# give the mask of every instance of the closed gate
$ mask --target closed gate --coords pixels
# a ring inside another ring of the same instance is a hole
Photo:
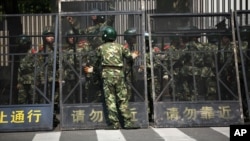
[[[61,130],[78,129],[90,129],[105,128],[107,127],[106,114],[106,110],[103,105],[102,80],[99,75],[98,71],[91,74],[86,74],[83,70],[84,67],[93,65],[96,59],[95,56],[95,49],[103,42],[101,38],[102,32],[101,33],[102,27],[109,26],[113,26],[116,30],[118,35],[116,41],[117,42],[125,45],[128,44],[131,51],[136,50],[140,52],[140,56],[133,62],[128,62],[124,60],[125,65],[123,68],[125,71],[126,80],[128,87],[128,94],[131,95],[129,105],[133,115],[133,122],[142,128],[148,127],[148,123],[146,99],[145,95],[146,91],[145,87],[146,85],[146,70],[140,70],[145,63],[143,35],[145,27],[144,22],[144,15],[142,11],[134,11],[130,12],[126,11],[115,11],[115,5],[109,2],[99,2],[97,5],[91,4],[87,1],[80,4],[90,5],[79,12],[72,12],[67,2],[61,4],[63,13],[60,13],[60,26],[59,31],[61,31],[59,40],[61,44],[59,61],[60,81],[60,98],[61,96],[60,105],[60,126]],[[132,30],[137,31],[132,33],[133,38],[136,39],[134,43],[130,44],[130,41],[126,40],[128,30]],[[100,27],[93,26],[92,16],[96,16],[102,20]],[[69,43],[68,37],[74,37],[74,44]]]
[[[250,107],[250,103],[249,99],[250,93],[249,91],[250,87],[249,83],[250,84],[249,80],[250,76],[249,70],[250,71],[249,65],[250,61],[250,50],[249,46],[250,38],[250,28],[249,21],[250,23],[249,16],[249,10],[241,11],[235,11],[235,15],[234,15],[236,30],[236,38],[237,38],[239,42],[238,43],[239,48],[238,51],[239,56],[238,60],[239,68],[239,74],[241,85],[242,100],[244,115],[245,121],[247,121],[247,123],[250,119],[250,115],[249,111]]]
[[[1,81],[0,94],[1,98],[0,105],[0,131],[4,132],[9,131],[23,131],[46,130],[53,130],[53,120],[55,120],[54,109],[54,100],[56,95],[55,90],[58,85],[58,79],[56,79],[56,62],[58,61],[56,57],[58,42],[52,42],[51,46],[46,43],[44,35],[48,32],[52,33],[55,40],[58,36],[58,16],[54,16],[54,18],[52,13],[51,15],[3,15],[4,22],[7,26],[1,31],[2,35],[0,36],[1,44],[1,52],[0,56],[1,64],[0,68],[1,74]],[[52,21],[53,20],[56,26],[51,25]],[[6,24],[12,22],[15,21],[15,24]],[[12,28],[15,29],[13,33]],[[31,25],[28,24],[30,21]],[[14,25],[15,27],[10,27]]]
[[[151,81],[154,112],[154,127],[179,127],[202,126],[226,126],[232,124],[240,123],[244,122],[243,116],[242,99],[241,100],[242,93],[239,92],[240,88],[240,84],[237,59],[235,52],[237,48],[236,41],[234,37],[234,26],[232,27],[233,14],[229,13],[211,14],[212,13],[196,14],[179,13],[181,14],[152,14],[148,16],[148,20],[153,20],[155,26],[149,25],[150,37],[150,43],[151,65]],[[244,43],[245,47],[248,44]]]

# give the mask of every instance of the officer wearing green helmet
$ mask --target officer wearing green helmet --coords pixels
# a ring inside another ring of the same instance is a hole
[[[45,54],[47,55],[41,54],[40,53],[42,59],[39,60],[40,66],[43,66],[43,64],[47,64],[47,67],[41,68],[41,70],[43,70],[40,75],[42,83],[42,84],[46,84],[48,82],[52,82],[53,80],[53,59],[53,53],[55,50],[54,46],[55,38],[54,28],[51,26],[45,27],[42,34],[43,44],[42,46],[43,50],[39,52],[47,53]],[[47,74],[43,74],[46,73],[47,71]],[[51,93],[50,91],[49,93]],[[46,69],[48,70],[45,70]]]
[[[89,52],[87,55],[87,62],[85,62],[84,66],[94,65],[96,61],[96,55],[95,51],[97,47],[104,43],[104,42],[101,37],[101,31],[102,27],[109,26],[113,26],[114,21],[116,16],[112,15],[108,15],[104,16],[105,15],[95,14],[96,13],[101,13],[101,11],[99,8],[95,8],[90,11],[90,16],[92,23],[91,25],[81,25],[81,22],[73,17],[67,17],[67,19],[74,32],[79,34],[82,35],[87,35],[87,41],[89,45]],[[86,93],[94,97],[94,100],[87,99],[87,101],[93,102],[97,102],[100,101],[95,99],[99,99],[100,95],[101,95],[100,88],[99,80],[95,73],[91,74],[88,74],[88,76],[86,82],[86,89],[87,87]],[[108,2],[108,10],[113,11],[115,10],[113,1],[109,1],[111,2]],[[82,27],[87,27],[85,28],[80,28]]]
[[[21,104],[31,104],[32,102],[33,90],[32,90],[34,87],[33,83],[34,79],[34,65],[33,61],[34,61],[30,54],[30,51],[27,50],[31,49],[31,40],[29,36],[23,34],[18,36],[17,41],[18,47],[22,48],[22,52],[20,53],[27,53],[27,55],[21,54],[20,55],[20,63],[18,69],[18,76],[17,78],[18,82],[17,86],[18,90],[18,103]]]
[[[79,63],[81,60],[81,51],[80,53],[77,49],[77,44],[78,38],[77,36],[72,29],[70,29],[65,33],[65,37],[64,37],[67,44],[64,48],[62,52],[63,54],[62,67],[64,76],[63,74],[62,77],[63,81],[62,94],[62,101],[64,101],[64,103],[74,103],[78,101],[77,96],[78,98],[79,88],[80,87],[78,87],[74,89],[79,79],[78,80],[78,76],[75,72],[79,73]],[[71,92],[71,94],[68,98],[68,96]]]
[[[18,48],[19,47],[23,48],[21,49],[22,53],[25,53],[30,49],[31,45],[31,40],[29,36],[22,34],[23,35],[19,35],[17,39]]]
[[[148,116],[149,122],[153,122],[154,116],[153,104],[153,100],[152,83],[151,71],[150,54],[150,45],[149,34],[150,33],[146,32],[144,34],[145,39],[146,61],[147,78],[147,87],[148,91],[147,95],[148,99]],[[157,55],[153,53],[153,52],[157,53],[154,50],[154,48],[157,48],[158,51],[160,49],[157,47],[155,47],[157,41],[155,37],[151,36],[151,46],[153,50],[152,51],[153,55]],[[156,89],[159,88],[159,84],[156,77],[155,76],[154,82],[155,80],[155,85]],[[153,64],[154,69],[156,69],[158,68],[154,65],[158,63],[154,61],[156,60],[153,60],[154,63]],[[157,56],[152,57],[154,58]]]
[[[124,59],[124,62],[125,66],[124,64],[125,78],[127,79],[125,79],[128,86],[128,91],[129,95],[132,95],[133,90],[132,90],[134,79],[135,72],[133,68],[134,61],[130,59]],[[128,29],[124,31],[124,39],[125,41],[124,48],[130,50],[130,51],[134,51],[136,46],[137,38],[137,29],[135,27],[132,27],[128,28]],[[133,102],[136,98],[135,95],[130,97]]]
[[[67,17],[67,19],[70,25],[74,31],[75,33],[83,35],[88,35],[87,39],[89,42],[92,49],[94,49],[103,43],[103,42],[99,36],[100,30],[102,27],[107,26],[111,26],[113,25],[115,16],[114,15],[106,16],[107,17],[106,19],[104,15],[100,15],[99,14],[95,15],[91,15],[91,20],[93,24],[89,26],[88,25],[85,29],[81,29],[81,25],[80,21],[73,17]],[[108,7],[110,11],[114,11],[115,10],[113,2],[109,2],[108,5]],[[98,8],[94,8],[89,12],[92,13],[98,13],[102,11]]]
[[[198,27],[194,26],[185,26],[187,27],[179,28],[181,30],[186,30],[187,33],[184,33],[184,37],[182,39],[186,44],[187,49],[186,47],[185,51],[188,51],[179,59],[182,59],[182,64],[180,70],[183,82],[182,81],[182,86],[184,89],[184,94],[182,93],[178,96],[179,100],[185,100],[192,101],[199,97],[200,99],[204,99],[204,88],[202,85],[205,84],[200,81],[204,78],[202,78],[203,62],[205,47],[199,40],[200,36],[201,38],[201,33],[197,30],[199,30]],[[186,35],[187,39],[184,38]]]
[[[154,51],[156,51],[156,52],[160,50],[157,46],[156,48],[157,38],[153,36],[151,36],[151,41],[152,49],[153,47]],[[150,47],[149,43],[150,45],[149,37],[149,33],[147,32],[146,31],[144,35],[145,37],[145,42],[146,48],[146,52],[149,52],[149,45]]]
[[[124,58],[130,59],[134,59],[138,56],[138,52],[131,52],[127,49],[122,46],[124,45],[113,42],[116,40],[117,34],[116,30],[112,27],[109,26],[104,28],[102,35],[102,39],[105,43],[97,48],[97,57],[98,59],[96,64],[96,68],[94,68],[94,71],[98,70],[98,66],[101,67],[101,76],[103,83],[103,88],[105,103],[105,107],[108,111],[107,120],[109,129],[117,129],[121,128],[130,129],[135,127],[131,120],[132,118],[131,112],[128,104],[130,97],[127,92],[127,88],[126,84],[124,80],[123,61]],[[85,67],[85,72],[89,73],[93,73],[93,67]],[[120,112],[123,120],[124,121],[120,121],[119,114]]]
[[[50,47],[48,48],[53,49],[53,45],[55,41],[55,37],[54,28],[50,26],[46,27],[45,26],[44,32],[43,30],[42,36],[44,47]]]
[[[75,47],[76,44],[78,40],[78,37],[76,37],[77,34],[71,29],[69,30],[65,33],[65,39],[66,43],[70,46],[67,47],[71,48]]]
[[[54,51],[56,51],[55,42],[55,30],[53,26],[46,26],[42,32],[42,36],[43,44],[39,52],[37,52],[39,56],[38,67],[39,65],[39,72],[38,76],[40,81],[39,86],[42,91],[45,87],[47,89],[43,92],[47,94],[46,96],[51,98],[54,93],[54,103],[54,114],[53,125],[56,126],[59,122],[59,121],[56,117],[56,113],[59,113],[59,75],[58,64],[59,57],[57,53],[55,57],[54,55]],[[40,103],[45,101],[45,100],[40,94]],[[54,66],[54,61],[56,61],[56,65],[54,69]],[[55,70],[55,79],[53,73]],[[53,85],[55,86],[55,89],[52,89]],[[55,84],[52,83],[55,82]]]
[[[125,47],[131,49],[129,50],[134,50],[137,39],[137,29],[133,27],[134,28],[128,28],[124,33],[124,39],[126,42]]]

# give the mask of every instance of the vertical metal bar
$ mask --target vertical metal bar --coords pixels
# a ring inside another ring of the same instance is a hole
[[[10,84],[10,98],[9,96],[10,100],[9,98],[9,104],[12,105],[13,93],[13,81],[14,83],[13,79],[14,69],[15,65],[14,67],[15,63],[14,61],[15,61],[14,57],[16,56],[12,53],[10,54],[11,60],[11,66],[10,64],[11,68],[11,74],[10,79],[11,77]]]
[[[58,6],[59,11],[58,16],[58,28],[59,32],[58,36],[59,48],[59,54],[58,52],[59,58],[59,69],[58,67],[59,71],[59,103],[60,107],[63,107],[63,83],[64,83],[62,79],[63,77],[63,69],[62,62],[63,58],[62,47],[62,37],[63,39],[62,34],[63,34],[62,31],[62,21],[61,10],[62,12],[61,6],[62,2],[61,4],[61,0],[60,0]],[[59,109],[62,111],[62,108]],[[62,113],[64,112],[59,112]]]
[[[54,99],[55,91],[55,87],[56,79],[55,81],[56,75],[57,70],[56,72],[57,55],[59,54],[57,54],[58,44],[58,28],[59,20],[58,15],[54,18],[56,18],[55,25],[55,44],[53,54],[54,59],[53,60],[53,73],[52,88],[52,97],[51,102],[52,100],[51,105],[52,103],[52,109],[54,109]]]
[[[155,90],[155,83],[153,77],[154,79],[154,69],[155,68],[151,67],[151,79],[152,77],[151,82],[152,83],[150,87],[152,87],[152,92],[153,100],[154,102],[156,97]],[[150,41],[152,40],[151,35],[151,23],[150,21],[151,17],[149,13],[147,17],[148,23],[148,28],[149,32],[148,30],[149,37],[149,41]],[[150,66],[153,66],[153,53],[151,41],[149,45],[150,57]],[[144,73],[147,73],[145,70],[144,68]],[[148,100],[149,99],[146,99],[146,103]],[[145,66],[146,68],[146,63]]]
[[[233,15],[235,15],[231,10],[231,25],[232,25],[231,27],[233,40],[233,44],[234,58],[235,63],[236,77],[237,85],[238,95],[240,107],[241,119],[244,119],[243,114],[242,98],[241,93],[240,81],[239,76],[238,58],[238,56],[236,44],[235,29],[235,25],[234,27],[235,18],[237,18]]]
[[[241,37],[239,31],[240,31],[239,26],[237,20],[237,11],[235,11],[234,20],[235,18],[235,23],[237,30],[236,28],[238,41],[239,46],[237,47],[239,47],[240,59],[242,66],[241,64],[242,70],[242,75],[243,81],[245,92],[246,97],[248,106],[248,110],[250,110],[250,106],[249,101],[250,103],[249,99],[250,99],[249,97],[248,84],[246,77],[247,75],[245,69],[246,71],[245,66],[243,55],[244,56],[241,46],[242,47],[241,41]],[[250,112],[248,112],[249,115],[248,116],[250,117]],[[239,96],[241,96],[240,94]]]

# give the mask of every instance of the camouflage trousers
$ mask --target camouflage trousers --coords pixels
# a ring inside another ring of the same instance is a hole
[[[79,86],[78,86],[76,81],[74,80],[65,80],[65,85],[64,83],[62,90],[63,88],[62,95],[62,99],[63,103],[70,103],[70,104],[74,103],[78,103],[79,101]]]
[[[117,125],[120,123],[122,126],[131,125],[132,114],[129,108],[129,103],[130,95],[128,95],[127,88],[123,77],[110,77],[106,78],[103,78],[103,87],[105,102],[107,113],[108,114],[107,116],[109,124],[116,126]],[[121,119],[122,119],[122,121],[118,120]]]
[[[30,104],[32,103],[33,91],[34,86],[31,84],[22,84],[22,87],[19,88],[18,93],[18,104]]]
[[[99,80],[97,76],[90,76],[92,77],[88,77],[86,78],[85,87],[85,91],[84,98],[86,102],[91,103],[97,103],[102,101],[101,94],[101,89],[100,78]]]

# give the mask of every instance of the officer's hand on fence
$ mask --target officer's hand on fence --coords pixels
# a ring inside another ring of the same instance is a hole
[[[142,72],[144,70],[144,66],[139,66],[138,71],[138,72]]]
[[[129,46],[127,42],[125,45],[124,43],[124,48],[127,49],[129,48]]]
[[[87,73],[92,73],[93,71],[93,67],[91,66],[85,66],[84,68],[84,72]]]
[[[134,51],[133,53],[132,51],[132,58],[134,59],[139,56],[139,52],[138,51]]]
[[[169,77],[166,73],[163,77],[164,80],[168,80],[169,78]]]

